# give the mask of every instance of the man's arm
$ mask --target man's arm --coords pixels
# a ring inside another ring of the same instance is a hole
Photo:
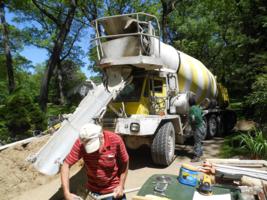
[[[121,168],[120,173],[121,171],[120,178],[120,182],[117,188],[115,188],[114,193],[115,193],[114,196],[115,198],[119,198],[119,197],[123,196],[123,192],[127,176],[128,172],[129,163],[129,159],[127,162],[123,163],[121,163]]]
[[[66,162],[64,161],[63,165],[61,167],[61,172],[60,170],[61,175],[61,179],[62,187],[64,194],[65,199],[68,200],[76,200],[81,199],[76,195],[71,193],[69,187],[69,173],[70,165]]]
[[[77,139],[72,148],[70,152],[65,159],[63,164],[61,167],[61,172],[60,170],[61,176],[61,181],[65,199],[67,200],[71,200],[80,199],[79,197],[74,194],[70,193],[69,180],[69,174],[70,166],[76,163],[81,157],[80,146],[81,146],[80,141],[81,140]]]

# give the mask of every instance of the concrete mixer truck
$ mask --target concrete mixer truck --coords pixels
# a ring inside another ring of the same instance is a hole
[[[182,144],[188,138],[192,136],[190,125],[187,123],[189,106],[188,101],[189,96],[193,93],[196,97],[198,103],[204,108],[204,117],[206,124],[206,138],[211,138],[216,135],[221,135],[225,132],[230,130],[235,124],[235,113],[226,109],[229,103],[227,90],[222,85],[217,83],[216,78],[200,61],[180,51],[178,51],[171,46],[160,42],[160,29],[158,21],[154,16],[142,13],[114,16],[97,19],[94,24],[95,24],[98,59],[98,65],[103,71],[105,75],[104,80],[110,79],[109,75],[104,72],[108,69],[125,68],[131,68],[131,79],[127,85],[117,97],[109,104],[109,108],[105,114],[102,120],[104,127],[112,129],[118,134],[122,136],[127,147],[132,149],[136,149],[143,145],[148,145],[151,149],[152,159],[154,163],[162,165],[169,165],[174,158],[175,146],[176,142]]]
[[[31,156],[29,160],[33,162],[36,169],[45,174],[51,175],[57,173],[60,165],[63,161],[78,137],[81,126],[89,122],[102,123],[104,127],[112,129],[123,138],[127,148],[136,149],[143,145],[150,146],[153,163],[161,165],[169,165],[175,157],[175,143],[183,143],[186,139],[191,137],[191,128],[188,124],[188,98],[192,93],[197,97],[197,102],[203,106],[207,130],[206,131],[207,137],[213,137],[231,129],[235,123],[235,116],[232,111],[225,108],[230,104],[226,88],[216,82],[214,75],[198,60],[160,41],[160,27],[156,16],[143,13],[134,13],[100,18],[93,22],[96,33],[95,41],[98,60],[97,66],[103,71],[103,83],[89,92],[76,109],[62,124],[60,128],[45,145],[36,154]]]

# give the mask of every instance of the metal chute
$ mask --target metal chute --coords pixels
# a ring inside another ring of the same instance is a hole
[[[63,122],[61,128],[57,131],[54,134],[44,147],[35,155],[32,159],[35,168],[42,173],[49,175],[55,175],[59,170],[60,165],[64,160],[67,155],[70,151],[74,143],[78,137],[81,126],[87,123],[92,121],[97,118],[102,118],[106,110],[106,107],[111,100],[116,97],[118,93],[122,90],[130,79],[130,75],[131,71],[129,68],[121,68],[123,67],[112,70],[106,70],[109,78],[106,85],[101,84],[87,94],[87,95],[81,102],[73,114],[71,114],[69,118]]]

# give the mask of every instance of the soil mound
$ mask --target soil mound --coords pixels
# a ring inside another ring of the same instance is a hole
[[[34,168],[32,164],[26,161],[26,158],[30,155],[32,155],[38,151],[47,141],[50,137],[50,135],[47,135],[40,137],[27,144],[21,145],[17,145],[1,151],[0,154],[0,161],[1,159],[0,166],[0,199],[3,200],[11,199],[16,196],[26,191],[24,190],[35,188],[48,182],[58,177],[58,175],[54,176],[50,176],[44,175],[40,173]]]

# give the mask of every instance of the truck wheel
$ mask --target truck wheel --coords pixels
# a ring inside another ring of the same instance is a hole
[[[214,137],[217,133],[217,120],[216,115],[211,115],[208,117],[207,130],[207,137],[210,139]]]
[[[170,122],[166,122],[168,123],[163,124],[158,130],[153,140],[153,142],[151,148],[151,153],[153,162],[156,164],[167,166],[171,164],[175,157],[174,155],[175,149],[175,131],[172,123]]]
[[[221,115],[220,115],[218,116],[217,117],[217,125],[218,129],[217,132],[217,136],[222,137],[223,137],[225,130],[224,131],[224,126],[223,119]]]
[[[206,115],[203,120],[205,121],[203,121],[204,125],[204,130],[205,130],[203,138],[204,138],[204,140],[208,139],[208,135],[207,137],[208,133],[208,125],[207,120],[208,122]]]

